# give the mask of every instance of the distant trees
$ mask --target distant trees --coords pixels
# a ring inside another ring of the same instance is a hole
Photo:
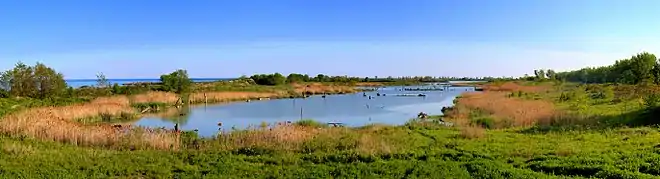
[[[633,56],[628,59],[617,60],[613,65],[598,67],[592,67],[584,68],[579,70],[557,73],[556,78],[558,79],[575,82],[590,83],[611,83],[634,84],[660,84],[660,65],[656,56],[647,52],[643,52]]]
[[[192,81],[188,76],[188,74],[186,70],[180,69],[169,74],[161,75],[160,79],[162,83],[163,90],[177,93],[178,94],[185,94],[190,92],[192,87]]]
[[[292,73],[287,76],[286,81],[287,83],[291,83],[306,82],[310,81],[310,79],[309,75],[303,74]]]
[[[57,72],[53,69],[41,63],[38,63],[34,66],[29,66],[21,62],[18,62],[13,69],[3,72],[0,76],[0,87],[4,91],[8,92],[10,96],[39,98],[42,99],[61,95],[67,87],[66,83],[62,74]]]
[[[255,82],[256,83],[260,85],[281,85],[286,83],[287,81],[287,77],[285,77],[281,74],[279,73],[275,73],[273,74],[260,74],[252,75],[250,78],[254,80]]]

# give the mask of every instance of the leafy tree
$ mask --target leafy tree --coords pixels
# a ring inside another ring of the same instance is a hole
[[[34,68],[34,73],[33,75],[34,79],[33,79],[36,84],[37,92],[36,97],[41,98],[45,98],[54,96],[59,95],[66,89],[67,85],[62,74],[55,71],[55,70],[40,63],[37,63]]]
[[[617,60],[613,65],[598,67],[589,67],[574,71],[562,72],[556,74],[556,78],[568,81],[587,83],[612,83],[635,84],[648,84],[653,83],[660,84],[660,66],[655,55],[645,52],[635,55],[628,59]]]
[[[551,80],[555,80],[557,79],[556,76],[556,72],[554,70],[548,69],[546,74],[547,78]]]
[[[0,85],[4,90],[8,91],[11,96],[42,98],[47,98],[62,94],[62,93],[67,86],[65,82],[62,74],[57,72],[53,69],[44,65],[45,64],[38,63],[33,67],[20,62],[19,61],[14,68],[3,73],[0,79]]]
[[[645,52],[634,56],[630,59],[631,61],[631,70],[634,76],[634,82],[637,84],[642,83],[647,84],[652,82],[655,81],[653,78],[652,70],[657,63],[656,62],[657,58],[652,54]]]
[[[292,73],[287,76],[286,81],[288,83],[293,83],[306,82],[310,80],[309,77],[309,76],[301,74]]]
[[[190,92],[192,85],[192,81],[188,76],[188,74],[186,70],[179,69],[174,72],[165,75],[161,75],[160,79],[162,83],[163,89],[166,91],[174,92],[178,94],[186,94]]]
[[[540,69],[541,70],[536,70],[534,71],[536,78],[540,80],[545,79],[546,76],[544,70]]]
[[[260,85],[281,85],[286,83],[288,79],[279,73],[275,73],[273,74],[259,74],[251,76],[250,78],[254,80],[255,82],[256,83]]]

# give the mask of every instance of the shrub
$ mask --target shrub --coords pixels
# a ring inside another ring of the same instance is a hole
[[[311,119],[303,119],[305,120],[300,120],[295,122],[294,125],[298,126],[313,127],[326,127],[327,125]]]

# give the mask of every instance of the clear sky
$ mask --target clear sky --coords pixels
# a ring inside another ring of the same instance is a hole
[[[448,0],[212,0],[59,0],[55,1],[35,0],[0,1],[0,69],[9,69],[18,61],[32,64],[39,60],[65,74],[66,78],[94,78],[97,72],[104,72],[108,78],[153,78],[179,68],[187,69],[192,77],[234,77],[259,73],[281,72],[287,74],[293,72],[315,74],[370,76],[430,75],[435,76],[520,76],[536,68],[573,69],[589,66],[608,64],[642,51],[660,52],[660,1],[654,0]]]

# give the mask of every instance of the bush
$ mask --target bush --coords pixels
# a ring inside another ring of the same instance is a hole
[[[300,120],[295,122],[294,125],[298,126],[313,127],[326,127],[327,125],[311,119],[303,119],[305,120]]]
[[[479,117],[475,119],[473,119],[472,123],[476,125],[480,126],[484,128],[491,129],[495,127],[494,120],[490,117]]]

